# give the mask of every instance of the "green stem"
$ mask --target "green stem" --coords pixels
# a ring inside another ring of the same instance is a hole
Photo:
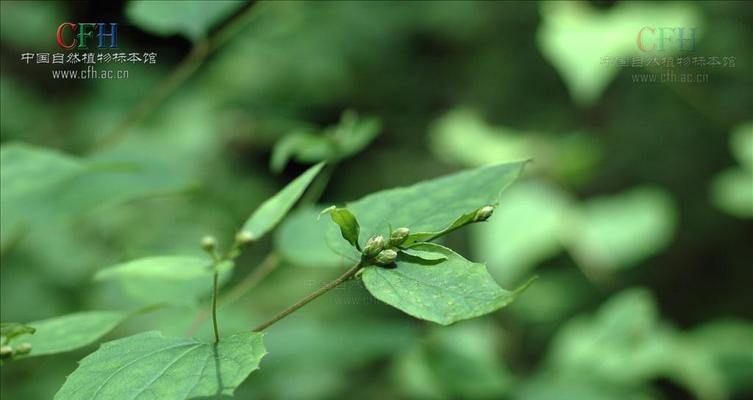
[[[259,325],[252,330],[254,332],[260,332],[299,309],[320,296],[348,280],[354,277],[357,272],[364,266],[363,262],[359,262],[339,277],[326,285],[318,289],[304,298],[279,313],[269,320]]]
[[[219,334],[217,318],[217,300],[219,287],[218,282],[219,274],[216,268],[213,275],[213,284],[212,307],[212,317],[215,340],[215,343],[219,343]]]

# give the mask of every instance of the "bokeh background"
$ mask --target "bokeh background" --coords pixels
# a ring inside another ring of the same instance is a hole
[[[210,326],[195,317],[206,307],[208,284],[190,292],[160,288],[140,291],[121,283],[93,281],[96,271],[121,261],[152,255],[200,253],[199,238],[209,233],[228,243],[249,212],[315,161],[327,159],[331,166],[276,233],[243,255],[224,292],[245,281],[219,316],[224,333],[248,329],[335,276],[346,266],[317,243],[312,220],[319,209],[376,191],[490,163],[533,158],[522,179],[506,192],[491,221],[453,234],[446,240],[469,259],[484,262],[502,287],[512,288],[536,274],[540,278],[515,304],[491,315],[444,328],[411,318],[373,299],[356,283],[337,289],[271,328],[266,338],[270,354],[237,392],[238,399],[741,399],[753,397],[753,90],[753,7],[750,2],[273,2],[1,2],[0,138],[5,152],[2,161],[1,320],[29,322],[82,310],[105,309],[135,310],[160,300],[173,306],[133,317],[106,336],[107,340],[155,328],[171,335],[211,336]],[[25,64],[21,53],[60,52],[54,33],[62,21],[118,22],[118,52],[156,52],[158,63],[126,65],[128,80],[64,80],[51,77],[52,65]],[[7,363],[2,368],[2,399],[49,399],[94,345],[80,351]],[[674,65],[674,74],[706,75],[706,82],[646,82],[644,77],[668,72],[666,66],[615,66],[618,57],[726,58],[726,65]],[[91,172],[54,193],[10,190],[56,172],[43,164],[52,155],[94,166]],[[644,27],[697,28],[694,48],[639,51],[635,36]],[[249,284],[249,276],[262,264],[269,273]]]

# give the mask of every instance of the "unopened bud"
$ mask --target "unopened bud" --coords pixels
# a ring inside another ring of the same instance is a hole
[[[201,241],[201,245],[204,251],[212,253],[216,248],[217,246],[217,239],[212,236],[204,236]]]
[[[15,350],[15,354],[23,355],[24,354],[28,354],[32,349],[32,345],[29,343],[22,343],[16,347]]]
[[[387,265],[392,264],[396,259],[398,253],[394,250],[390,249],[386,249],[381,251],[375,258],[374,260],[377,264],[382,265]]]
[[[9,357],[13,354],[13,350],[11,346],[4,345],[6,346],[0,346],[0,358],[4,359]]]
[[[383,250],[385,243],[384,237],[380,235],[376,235],[369,239],[363,249],[363,254],[367,257],[373,257],[380,253],[379,252]]]
[[[494,206],[485,206],[483,207],[477,211],[474,217],[474,222],[485,221],[491,216],[494,210]]]
[[[391,234],[389,244],[392,246],[398,246],[404,242],[407,238],[410,233],[409,229],[405,227],[395,229]]]
[[[254,235],[250,232],[246,231],[239,231],[235,238],[236,242],[242,245],[244,245],[248,244],[252,242],[256,239]]]

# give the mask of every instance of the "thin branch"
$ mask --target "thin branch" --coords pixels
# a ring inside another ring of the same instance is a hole
[[[318,289],[301,300],[281,312],[269,320],[255,327],[252,331],[256,332],[260,332],[304,306],[315,299],[355,276],[358,271],[364,266],[362,262],[359,262],[339,277],[326,285]]]
[[[280,265],[280,259],[276,254],[270,253],[262,262],[259,266],[255,268],[241,281],[223,295],[217,299],[217,309],[219,310],[239,300],[255,287]],[[191,337],[195,335],[198,330],[211,315],[211,309],[207,308],[200,312],[196,317],[187,332],[187,336]]]
[[[94,151],[111,146],[121,141],[133,127],[143,120],[160,105],[190,77],[195,73],[207,57],[211,53],[240,31],[254,14],[250,11],[257,9],[248,4],[246,8],[220,28],[210,37],[196,42],[188,55],[174,71],[164,79],[140,102],[128,113],[121,123],[95,143],[92,149]]]

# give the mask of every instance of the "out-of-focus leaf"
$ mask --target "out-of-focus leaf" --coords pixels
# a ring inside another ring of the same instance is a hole
[[[486,314],[497,310],[512,302],[525,288],[527,284],[512,292],[500,288],[487,272],[484,265],[470,262],[451,250],[433,243],[421,243],[411,247],[417,250],[434,253],[447,258],[443,260],[426,260],[414,257],[399,255],[394,268],[387,268],[376,266],[366,267],[363,271],[362,279],[368,291],[378,299],[399,309],[412,316],[445,325]]]
[[[753,325],[750,321],[723,319],[707,323],[693,330],[686,339],[689,347],[688,351],[700,353],[708,353],[708,363],[723,373],[724,383],[728,393],[753,393],[753,356],[750,351],[743,351],[743,349],[750,350],[753,339]]]
[[[194,339],[164,337],[158,332],[152,331],[105,343],[95,352],[80,361],[79,366],[67,379],[64,385],[55,396],[55,400],[84,399],[92,400],[101,399],[133,399],[142,396],[150,396],[165,400],[178,400],[205,396],[232,395],[235,389],[250,373],[259,368],[259,363],[266,353],[262,340],[263,334],[249,332],[222,338],[218,344],[198,341]]]
[[[753,171],[753,121],[748,122],[740,125],[734,130],[730,139],[730,145],[732,152],[740,164],[749,171]]]
[[[360,228],[358,222],[351,212],[346,208],[339,208],[335,206],[327,208],[320,212],[319,217],[323,214],[328,214],[334,223],[340,227],[341,234],[344,239],[348,241],[351,245],[357,249],[360,249],[359,240],[359,236]]]
[[[471,244],[475,255],[487,263],[492,274],[496,278],[504,285],[512,285],[518,282],[523,276],[540,262],[558,253],[561,249],[560,236],[567,220],[567,215],[573,206],[571,198],[555,187],[544,182],[529,181],[517,184],[510,189],[495,212],[495,216],[486,223],[471,228],[472,237]]]
[[[43,222],[51,212],[45,205],[52,193],[66,182],[81,174],[85,173],[86,167],[80,160],[57,151],[32,146],[20,143],[14,143],[1,146],[0,157],[0,206],[3,217],[0,225],[3,242],[9,240],[8,235],[21,224],[25,224],[34,221]]]
[[[298,266],[311,267],[334,267],[343,266],[345,262],[344,258],[329,249],[325,236],[326,226],[331,222],[319,220],[317,216],[323,206],[310,206],[306,205],[295,209],[282,222],[275,232],[275,248],[282,258],[289,262]]]
[[[220,0],[208,2],[186,2],[177,7],[174,2],[162,0],[132,0],[127,3],[126,12],[129,20],[137,26],[149,32],[163,36],[180,34],[194,41],[204,38],[215,24],[230,16],[235,11],[244,5],[245,1]]]
[[[355,112],[347,111],[343,113],[339,124],[325,129],[320,135],[307,131],[298,131],[288,134],[277,142],[274,148],[270,163],[273,171],[281,171],[292,157],[299,162],[309,163],[323,161],[334,162],[348,157],[361,151],[379,134],[380,124],[376,118],[359,118]]]
[[[712,181],[711,190],[711,198],[716,206],[728,213],[741,218],[753,218],[753,172],[749,172],[739,168],[732,168],[717,174]]]
[[[251,235],[253,240],[257,240],[269,231],[274,228],[293,206],[323,167],[325,163],[319,163],[306,171],[294,180],[284,188],[257,208],[243,225],[242,231]]]
[[[534,171],[543,172],[549,176],[560,177],[577,183],[587,177],[600,158],[599,149],[590,137],[578,132],[561,135],[549,135],[539,132],[528,132],[501,126],[494,126],[486,122],[478,111],[467,108],[459,108],[450,111],[437,120],[430,131],[429,144],[433,152],[446,161],[474,167],[495,163],[504,160],[532,158],[534,161],[530,167]]]
[[[127,312],[113,311],[85,311],[29,323],[32,328],[36,330],[34,335],[22,337],[11,340],[11,344],[29,343],[32,347],[30,353],[17,356],[13,358],[22,358],[53,354],[70,351],[89,345],[109,332],[131,314]]]
[[[438,233],[442,232],[459,218],[487,205],[496,205],[503,191],[519,176],[527,162],[521,161],[478,168],[418,183],[411,186],[386,190],[374,193],[346,205],[358,220],[364,237],[379,235],[390,237],[390,227],[407,227],[413,235],[427,234],[431,237]],[[327,240],[332,249],[338,253],[355,259],[359,258],[357,252],[342,239],[338,229],[333,224],[327,231]]]
[[[601,307],[596,316],[590,319],[578,318],[570,322],[558,333],[549,356],[549,371],[555,371],[565,379],[587,377],[595,387],[601,385],[643,385],[662,377],[668,378],[689,389],[699,398],[706,399],[723,398],[726,392],[721,371],[713,366],[707,354],[699,352],[688,344],[680,333],[659,320],[654,300],[649,291],[641,289],[630,289],[616,295]]]
[[[1,2],[0,7],[0,24],[3,40],[7,44],[11,44],[29,51],[50,50],[50,39],[45,35],[38,34],[57,26],[67,18],[63,4],[54,2]]]
[[[742,168],[730,168],[716,175],[711,183],[711,199],[718,207],[728,213],[741,218],[753,218],[753,122],[748,122],[737,127],[732,134],[730,141],[731,150],[740,164]]]
[[[502,361],[497,342],[502,334],[489,321],[475,320],[448,327],[433,329],[423,342],[399,355],[393,367],[393,375],[398,389],[406,398],[477,399],[502,398],[513,382],[513,376]]]
[[[685,3],[672,3],[650,4],[629,2],[617,4],[605,11],[596,9],[586,2],[564,1],[562,2],[543,2],[540,6],[542,20],[537,35],[538,45],[541,51],[562,77],[574,101],[581,106],[587,106],[595,103],[620,69],[613,59],[612,64],[601,63],[603,57],[619,57],[656,55],[656,53],[643,53],[635,40],[643,27],[683,27],[687,29],[700,27],[701,19],[693,5]],[[668,56],[676,53],[679,49],[675,35],[675,41],[661,52],[661,56]],[[658,41],[659,32],[649,36],[650,30],[644,38],[646,49],[652,49],[651,39]],[[696,29],[697,41],[700,37],[700,29]]]
[[[136,299],[142,300],[152,304],[164,303],[177,304],[194,304],[198,298],[207,292],[211,287],[211,276],[213,275],[212,260],[205,257],[177,256],[160,256],[139,259],[116,265],[99,271],[95,276],[95,280],[102,281],[114,280],[119,282],[127,293]],[[217,267],[223,279],[227,277],[233,266],[232,262],[227,261],[222,263]]]
[[[588,267],[602,268],[608,270],[612,270],[629,267],[655,253],[667,245],[673,236],[675,224],[675,206],[670,196],[662,189],[651,187],[639,187],[617,195],[592,199],[584,203],[572,232],[562,235],[567,240],[571,240],[574,250],[580,261],[586,263]]]

